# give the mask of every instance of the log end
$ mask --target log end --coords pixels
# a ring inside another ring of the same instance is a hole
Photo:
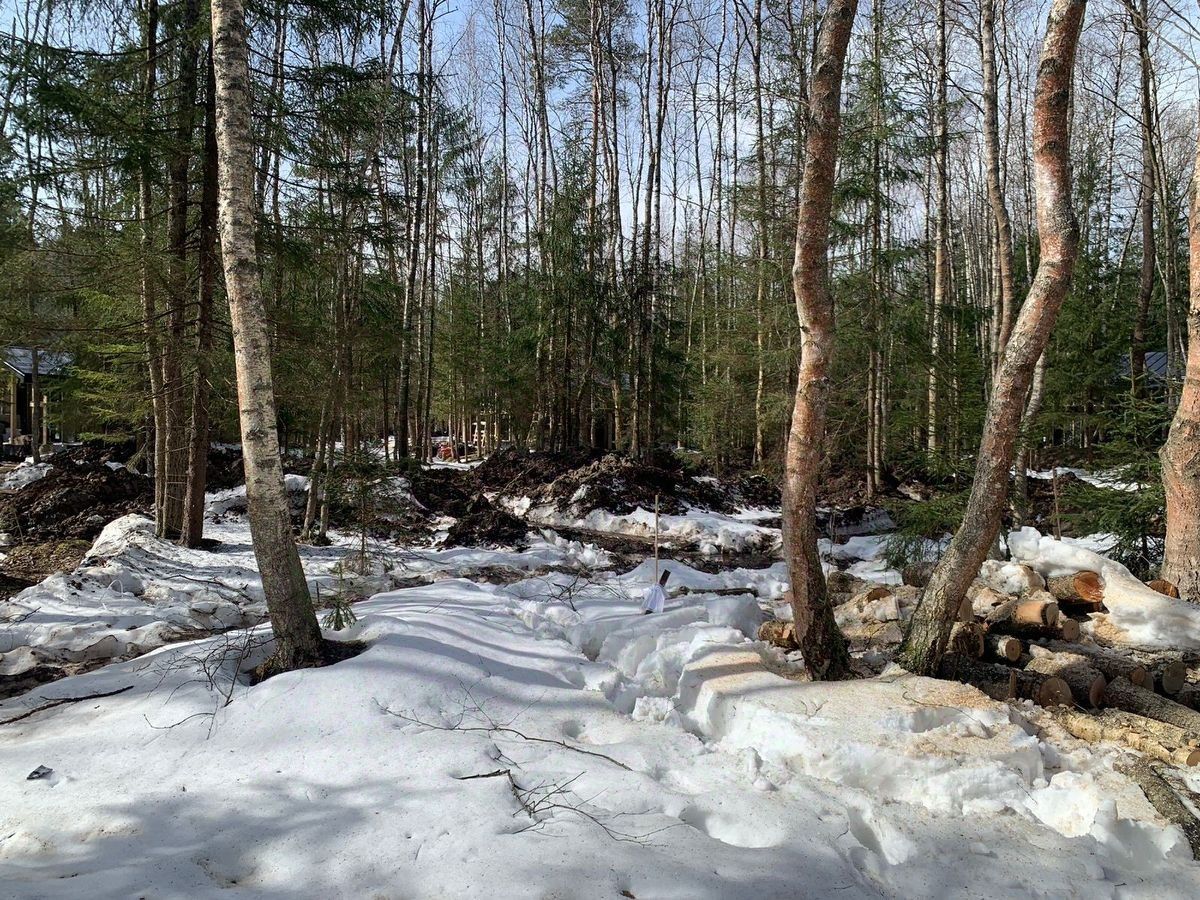
[[[1171,582],[1160,578],[1147,582],[1147,587],[1169,597],[1177,599],[1181,596],[1178,587]]]
[[[1069,706],[1073,704],[1073,698],[1070,687],[1063,679],[1056,676],[1050,676],[1043,680],[1039,687],[1037,694],[1037,701],[1039,705],[1046,707],[1060,705]]]
[[[1186,683],[1187,669],[1181,661],[1175,660],[1164,664],[1158,672],[1158,679],[1163,692],[1171,695],[1178,694]]]
[[[1092,571],[1080,571],[1074,576],[1073,583],[1076,594],[1081,599],[1097,603],[1102,602],[1104,597],[1103,582],[1099,574]]]

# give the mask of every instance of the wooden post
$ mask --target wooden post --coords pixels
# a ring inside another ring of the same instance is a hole
[[[656,492],[655,498],[654,543],[655,579],[656,584],[659,577],[659,496]]]

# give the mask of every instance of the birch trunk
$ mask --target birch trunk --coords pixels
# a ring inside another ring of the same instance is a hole
[[[806,668],[812,678],[838,679],[848,674],[848,657],[843,639],[834,621],[817,546],[816,489],[821,466],[834,346],[834,310],[829,285],[829,234],[839,134],[842,78],[847,48],[858,0],[832,0],[822,24],[811,89],[805,165],[796,239],[793,285],[801,332],[801,354],[791,427],[786,451],[783,514],[785,557],[789,568],[796,639],[802,651]]]
[[[284,670],[317,664],[320,660],[321,636],[292,533],[278,444],[276,409],[269,352],[268,334],[255,241],[254,151],[251,128],[248,38],[243,0],[211,0],[216,107],[219,229],[232,329],[251,536],[277,645],[275,665]]]
[[[1087,0],[1053,0],[1039,66],[1034,102],[1034,177],[1037,187],[1036,212],[1041,251],[1037,274],[1015,325],[993,383],[971,491],[963,521],[935,571],[911,621],[897,661],[917,674],[934,674],[946,649],[952,625],[965,593],[996,538],[1008,493],[1009,470],[1013,464],[1022,413],[1037,362],[1047,342],[1056,317],[1069,290],[1078,247],[1078,227],[1071,202],[1070,115],[1075,55]]]

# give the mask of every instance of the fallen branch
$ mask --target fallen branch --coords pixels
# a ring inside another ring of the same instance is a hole
[[[1176,825],[1184,832],[1192,851],[1194,858],[1200,859],[1200,822],[1178,795],[1174,787],[1145,760],[1140,760],[1135,762],[1120,764],[1117,768],[1137,784],[1153,807],[1163,818]]]
[[[402,712],[398,712],[376,701],[376,705],[385,713],[421,727],[439,731],[484,733],[489,735],[504,734],[512,736],[523,741],[550,744],[582,754],[605,760],[627,771],[634,771],[631,767],[605,754],[581,748],[558,739],[527,735],[509,726],[497,724],[489,721],[489,724],[480,726],[468,726],[459,722],[452,725],[441,725],[424,721]]]
[[[116,690],[73,697],[58,698],[29,710],[19,715],[0,721],[0,726],[12,724],[49,709],[64,705],[95,699],[99,699],[118,695],[132,689],[135,685],[129,685]]]

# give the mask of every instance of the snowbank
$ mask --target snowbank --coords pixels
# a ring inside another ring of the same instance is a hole
[[[1070,543],[1042,535],[1033,528],[1026,527],[1008,535],[1008,546],[1014,560],[1029,566],[1046,578],[1087,570],[1099,573],[1104,582],[1104,603],[1109,613],[1092,617],[1104,619],[1126,643],[1149,648],[1200,648],[1200,607],[1159,593],[1147,587],[1130,573],[1128,569],[1079,543]]]
[[[209,896],[231,891],[246,897],[390,895],[401,883],[406,897],[616,897],[758,900],[799,896],[878,897],[1197,896],[1200,880],[1177,830],[1161,826],[1124,781],[1087,750],[1070,759],[1030,736],[1015,715],[967,687],[902,676],[836,684],[808,684],[769,673],[781,660],[746,636],[753,626],[754,598],[711,594],[739,578],[778,591],[780,568],[711,576],[680,566],[671,582],[690,591],[673,597],[664,614],[641,616],[638,606],[651,562],[629,573],[549,574],[505,587],[456,579],[383,593],[357,605],[359,623],[339,636],[366,642],[365,653],[334,666],[281,675],[253,688],[236,677],[237,656],[220,653],[229,636],[178,645],[55,684],[0,706],[0,720],[54,698],[129,689],[116,696],[44,711],[0,730],[0,880],[20,896]],[[24,779],[39,764],[53,770],[39,781]]]
[[[696,547],[702,554],[741,553],[777,554],[781,546],[781,532],[779,528],[755,524],[759,520],[772,518],[766,510],[748,508],[731,515],[691,508],[685,515],[659,515],[658,520],[658,535],[663,543],[679,547]],[[515,500],[501,499],[502,504],[515,515],[526,518],[531,523],[553,527],[564,527],[652,539],[655,533],[655,514],[641,507],[626,515],[618,515],[603,509],[594,509],[580,517],[562,514],[552,505],[533,507],[528,497]]]
[[[0,489],[10,491],[19,490],[45,477],[53,467],[47,463],[32,463],[28,459],[19,464],[11,471],[6,474],[0,484]]]

